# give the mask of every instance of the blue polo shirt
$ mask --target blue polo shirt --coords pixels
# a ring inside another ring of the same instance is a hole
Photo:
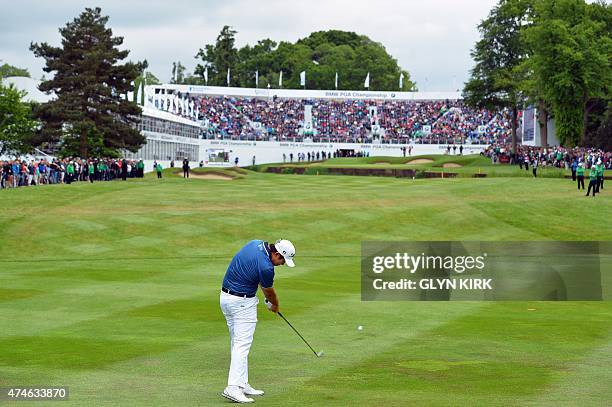
[[[235,292],[251,295],[255,294],[259,285],[265,288],[269,288],[273,286],[274,274],[274,266],[271,261],[269,251],[265,244],[262,240],[252,240],[245,245],[233,258],[227,269],[223,282],[223,287]]]

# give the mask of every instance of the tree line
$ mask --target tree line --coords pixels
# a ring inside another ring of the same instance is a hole
[[[531,105],[538,107],[540,126],[550,117],[554,118],[561,143],[569,147],[580,143],[610,148],[612,119],[610,98],[612,41],[612,7],[604,2],[588,4],[583,0],[500,0],[478,27],[481,35],[472,52],[475,63],[464,89],[464,97],[468,104],[490,108],[510,108],[516,118],[519,110]],[[124,38],[114,36],[100,8],[88,8],[59,30],[62,37],[62,46],[32,42],[30,50],[45,61],[44,71],[52,77],[41,82],[40,91],[54,92],[56,99],[39,105],[20,102],[24,95],[11,87],[0,86],[0,151],[28,151],[32,147],[50,143],[60,148],[59,155],[119,157],[122,150],[137,151],[146,141],[136,128],[141,112],[139,106],[125,96],[143,83],[160,83],[156,76],[146,70],[148,61],[124,62],[130,51],[119,49]],[[357,33],[334,30],[315,32],[293,43],[261,39],[255,45],[235,46],[236,30],[224,25],[214,44],[205,44],[194,56],[199,62],[192,74],[179,62],[173,62],[172,83],[226,85],[245,87],[299,88],[301,84],[300,72],[306,72],[306,89],[342,89],[363,89],[365,77],[369,74],[370,90],[416,90],[416,85],[381,44]],[[0,75],[30,76],[27,71],[5,64],[0,67]],[[513,120],[513,139],[516,144],[516,120]]]
[[[481,37],[474,46],[471,54],[475,63],[463,92],[466,102],[474,106],[493,108],[509,108],[513,113],[513,152],[516,148],[516,132],[518,111],[529,106],[537,107],[537,119],[545,145],[547,136],[547,121],[553,117],[559,142],[565,146],[588,145],[612,149],[612,107],[610,95],[610,87],[612,83],[612,6],[602,1],[589,4],[582,0],[499,0],[487,17],[478,26]]]
[[[80,15],[59,29],[62,39],[62,46],[33,42],[29,48],[35,55],[45,60],[44,72],[52,77],[43,80],[39,87],[41,91],[55,93],[55,99],[39,105],[22,104],[19,113],[0,111],[0,151],[26,151],[33,146],[50,145],[60,146],[59,155],[87,157],[94,156],[117,157],[123,150],[136,151],[147,141],[136,128],[141,112],[140,107],[125,96],[140,87],[142,83],[155,84],[160,82],[152,73],[146,72],[147,62],[122,62],[129,55],[129,50],[118,50],[124,38],[114,36],[111,29],[107,27],[109,17],[103,15],[100,8],[87,8]],[[356,33],[332,30],[317,32],[294,43],[265,39],[239,49],[235,47],[235,30],[225,25],[214,44],[207,44],[197,51],[196,57],[200,62],[193,73],[187,74],[181,62],[173,62],[171,82],[226,86],[229,78],[232,86],[248,87],[261,86],[296,88],[300,87],[300,72],[307,71],[306,88],[313,89],[347,89],[362,89],[366,75],[370,75],[369,90],[400,90],[400,76],[402,80],[401,90],[416,90],[407,71],[401,69],[394,58],[389,55],[383,45]],[[2,87],[0,91],[0,98],[5,98],[5,103],[0,102],[0,107],[14,105],[23,95],[14,89]],[[27,71],[21,71],[16,67],[2,66],[7,74],[28,75]],[[21,127],[3,121],[3,116],[15,120],[24,117],[28,118]]]
[[[268,38],[260,40],[254,45],[246,45],[238,49],[235,45],[236,30],[224,25],[214,44],[207,44],[197,52],[196,57],[199,62],[193,74],[184,76],[184,67],[179,63],[173,66],[173,77],[177,83],[206,84],[213,86],[228,86],[228,79],[231,86],[244,87],[261,87],[298,89],[304,86],[308,89],[363,89],[366,77],[370,74],[369,89],[380,91],[416,91],[416,84],[410,80],[410,74],[398,65],[397,60],[387,53],[383,45],[357,33],[335,30],[313,32],[308,37],[300,39],[294,43],[284,41],[278,42]],[[306,83],[302,86],[300,72],[305,72]]]

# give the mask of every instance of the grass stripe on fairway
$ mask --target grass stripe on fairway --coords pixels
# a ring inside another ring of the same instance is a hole
[[[278,268],[275,282],[284,314],[324,357],[317,359],[281,319],[260,307],[258,325],[249,363],[252,384],[267,391],[256,403],[263,406],[310,405],[564,405],[612,404],[609,388],[592,379],[610,377],[606,370],[611,340],[612,304],[607,302],[529,303],[482,303],[360,302],[360,241],[364,240],[612,240],[612,200],[607,190],[595,198],[585,198],[570,180],[511,178],[420,180],[365,177],[279,175],[250,172],[243,178],[230,181],[185,180],[175,177],[120,182],[50,186],[0,191],[0,227],[4,238],[0,250],[0,386],[53,384],[70,386],[70,399],[65,405],[151,406],[228,405],[218,394],[225,386],[229,357],[229,335],[217,301],[223,274],[233,254],[249,239],[291,238],[297,248],[296,269]]]

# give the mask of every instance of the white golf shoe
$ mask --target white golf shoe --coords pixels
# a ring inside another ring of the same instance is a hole
[[[248,396],[260,396],[264,394],[264,391],[262,390],[257,390],[251,387],[250,384],[247,383],[244,387],[241,388],[244,394]]]
[[[223,390],[222,396],[228,399],[237,403],[251,403],[255,401],[250,398],[246,397],[241,388],[237,386],[228,386]]]

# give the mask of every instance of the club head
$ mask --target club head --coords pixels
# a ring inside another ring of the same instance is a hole
[[[316,355],[318,356],[316,357],[320,357],[324,356],[324,352],[323,351],[319,351]]]

